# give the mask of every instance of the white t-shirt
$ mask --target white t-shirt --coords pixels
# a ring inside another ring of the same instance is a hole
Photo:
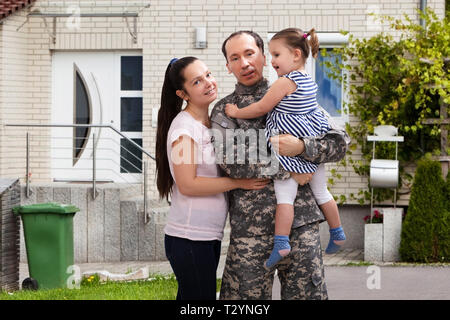
[[[186,111],[181,111],[175,118],[171,124],[168,134],[167,145],[167,151],[171,173],[174,180],[174,184],[172,189],[171,204],[167,223],[164,230],[167,235],[194,240],[222,240],[223,236],[223,231],[226,221],[228,208],[224,193],[208,196],[188,196],[181,194],[177,186],[175,177],[173,171],[173,162],[181,161],[179,155],[179,150],[172,149],[172,143],[177,140],[180,136],[185,135],[191,137],[196,144],[198,152],[196,156],[197,172],[197,176],[210,177],[220,177],[219,169],[215,161],[215,157],[213,145],[211,138],[210,130],[200,122],[196,120]]]

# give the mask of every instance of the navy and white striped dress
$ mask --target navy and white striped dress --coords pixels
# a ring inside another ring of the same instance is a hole
[[[274,135],[288,133],[299,138],[304,137],[321,135],[329,131],[330,127],[327,118],[323,112],[319,110],[316,98],[318,87],[311,77],[311,76],[305,73],[297,71],[294,71],[284,76],[294,81],[298,86],[295,92],[284,97],[274,109],[267,115],[265,132],[267,139]],[[303,173],[314,173],[319,165],[308,161],[300,157],[287,157],[276,154],[278,159],[285,170],[290,172]],[[272,150],[270,142],[269,145]]]

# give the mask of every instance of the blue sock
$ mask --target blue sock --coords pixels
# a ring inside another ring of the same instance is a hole
[[[271,254],[268,260],[266,261],[265,266],[267,268],[271,268],[276,264],[284,257],[290,253],[291,247],[289,243],[289,238],[288,236],[280,235],[275,235],[274,242],[274,246]]]
[[[327,247],[325,251],[328,254],[332,254],[338,252],[342,244],[343,243],[337,244],[333,241],[345,241],[346,239],[344,231],[341,225],[338,228],[330,229],[330,239]]]

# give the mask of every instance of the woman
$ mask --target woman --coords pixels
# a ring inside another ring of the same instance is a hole
[[[157,187],[162,199],[171,196],[171,205],[167,224],[165,228],[165,243],[166,255],[178,281],[177,300],[205,299],[212,300],[216,299],[216,272],[220,256],[220,250],[227,213],[227,203],[224,192],[238,188],[250,190],[258,190],[264,188],[269,180],[261,179],[233,179],[226,177],[220,177],[209,130],[208,106],[217,98],[217,84],[211,73],[203,62],[194,57],[187,57],[180,59],[172,59],[166,71],[161,98],[161,107],[159,111],[156,150]],[[182,110],[183,101],[186,101],[186,108]]]

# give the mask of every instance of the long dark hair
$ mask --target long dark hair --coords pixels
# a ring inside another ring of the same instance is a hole
[[[169,64],[166,70],[161,96],[161,103],[158,115],[156,146],[156,164],[157,188],[161,199],[166,198],[167,200],[171,192],[174,181],[170,171],[167,152],[167,139],[170,126],[173,120],[181,110],[184,100],[176,95],[176,90],[183,90],[185,80],[183,70],[189,65],[198,59],[194,57],[184,57]]]

